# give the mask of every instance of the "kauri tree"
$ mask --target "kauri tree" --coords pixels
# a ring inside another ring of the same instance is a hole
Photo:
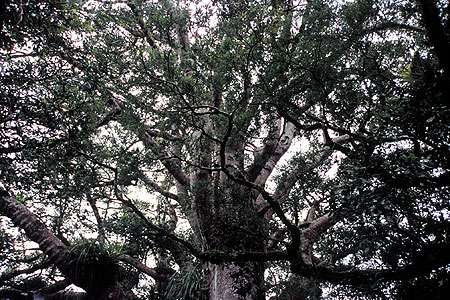
[[[304,0],[210,1],[7,0],[1,3],[0,128],[0,299],[152,299],[271,300],[338,298],[444,298],[449,287],[450,215],[450,110],[450,6],[447,1]],[[86,291],[67,290],[71,283]]]

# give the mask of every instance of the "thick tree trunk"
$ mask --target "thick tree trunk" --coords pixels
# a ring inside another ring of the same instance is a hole
[[[210,300],[264,300],[265,298],[263,287],[264,268],[262,263],[250,263],[249,262],[240,264],[232,263],[219,265],[209,264],[209,280]]]
[[[265,295],[263,287],[264,275],[264,263],[258,262],[234,262],[236,263],[209,264],[208,267],[210,295],[210,300],[261,300],[265,299]],[[229,253],[237,253],[243,251],[249,251],[264,252],[263,234],[262,229],[265,227],[249,213],[246,208],[243,213],[237,216],[236,212],[232,213],[234,209],[230,209],[220,217],[216,215],[213,221],[210,232],[211,236],[208,237],[208,248]]]
[[[220,192],[208,194],[200,194],[197,188],[197,195],[203,195],[203,198],[197,196],[196,200],[201,199],[203,203],[207,203],[211,209],[207,214],[203,206],[196,207],[197,217],[202,227],[201,239],[205,249],[211,251],[220,251],[226,253],[234,253],[254,251],[259,252],[264,252],[264,220],[257,215],[251,201],[249,189],[238,186],[224,178],[219,188]],[[209,299],[214,300],[265,300],[265,295],[263,286],[264,276],[264,263],[258,262],[226,262],[219,264],[208,263],[206,267],[209,290]]]

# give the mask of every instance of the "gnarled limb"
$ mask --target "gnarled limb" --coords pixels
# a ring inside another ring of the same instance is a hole
[[[172,193],[166,190],[160,186],[155,182],[149,178],[149,177],[142,173],[139,176],[142,182],[159,193],[163,196],[168,198],[173,199],[178,202],[179,202],[180,199],[179,199],[178,195]]]
[[[422,275],[426,275],[438,268],[446,266],[450,263],[450,258],[447,254],[450,252],[450,244],[430,244],[415,255],[411,263],[402,267],[394,269],[368,269],[340,268],[336,268],[329,266],[316,266],[308,264],[292,264],[291,267],[292,272],[301,276],[312,276],[332,283],[350,285],[355,285],[370,284],[395,280],[401,280],[415,278]]]
[[[30,274],[38,270],[44,269],[50,265],[50,263],[48,260],[40,263],[36,264],[31,267],[27,269],[18,270],[10,272],[3,273],[0,277],[0,282],[4,282],[20,275],[26,274]]]
[[[0,190],[0,213],[8,217],[17,226],[24,230],[28,238],[37,243],[42,251],[48,256],[50,261],[56,265],[64,276],[75,284],[84,289],[91,295],[100,300],[126,300],[124,292],[113,274],[108,274],[104,271],[115,267],[113,261],[108,262],[111,265],[102,265],[100,270],[92,267],[86,266],[80,269],[71,254],[70,248],[60,240],[31,212],[20,202],[14,197],[4,190]]]
[[[189,177],[180,167],[175,161],[167,152],[167,151],[158,144],[153,137],[151,133],[146,130],[140,130],[138,134],[140,139],[144,142],[144,145],[157,155],[166,157],[162,159],[162,163],[173,177],[180,183],[186,186],[190,186],[190,181]]]
[[[170,277],[174,272],[175,271],[169,272],[165,272],[165,273],[157,271],[156,269],[148,267],[137,259],[127,255],[123,255],[119,259],[131,265],[137,269],[139,271],[152,277],[153,279],[158,280],[168,280]]]
[[[61,271],[71,274],[71,271],[66,264],[69,256],[69,250],[67,246],[52,233],[48,229],[42,222],[21,203],[14,197],[9,195],[6,191],[0,190],[0,213],[10,218],[15,225],[23,229],[29,239],[37,243],[42,251],[49,257],[49,260],[57,265],[61,265]]]

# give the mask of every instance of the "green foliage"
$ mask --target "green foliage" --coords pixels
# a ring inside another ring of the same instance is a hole
[[[420,299],[424,297],[431,297],[435,299],[444,299],[450,290],[449,276],[448,271],[444,270],[439,270],[434,272],[428,276],[422,277],[407,281],[403,282],[399,285],[397,294],[395,295],[400,299]]]
[[[123,250],[121,245],[115,243],[109,244],[105,244],[101,243],[96,240],[86,239],[83,238],[73,242],[70,249],[72,255],[76,261],[77,264],[81,266],[90,264],[93,260],[109,260],[116,259],[122,255],[123,255]]]
[[[164,299],[183,300],[197,300],[208,299],[206,294],[207,290],[204,275],[200,267],[199,267],[188,270],[181,270],[173,275],[168,282],[164,296]]]
[[[133,213],[128,211],[121,215],[119,214],[112,216],[105,225],[107,230],[125,238],[120,246],[123,253],[137,257],[144,257],[151,251],[155,249],[153,238],[154,232],[147,229],[143,220]]]
[[[97,240],[81,239],[72,244],[70,251],[70,263],[75,269],[77,281],[97,289],[96,285],[100,285],[107,284],[110,279],[118,277],[119,271],[117,260],[123,253],[121,246],[115,245],[116,244],[107,245],[100,243]]]
[[[0,187],[15,195],[57,235],[72,238],[71,257],[80,277],[111,264],[111,272],[130,272],[121,277],[127,286],[156,299],[165,291],[165,299],[207,299],[205,267],[186,268],[194,252],[219,250],[234,257],[242,251],[286,251],[295,239],[290,223],[300,227],[300,235],[308,231],[308,226],[330,215],[333,219],[311,245],[313,265],[337,270],[398,269],[416,263],[430,245],[448,245],[449,221],[450,128],[448,75],[424,26],[422,10],[417,1],[330,0],[288,1],[177,1],[9,1],[0,3],[0,172]],[[350,287],[329,285],[330,295],[362,297],[412,297],[428,291],[439,298],[448,287],[448,271],[442,263],[429,273],[410,280],[407,274],[395,281]],[[267,270],[275,272],[264,282],[282,299],[290,297],[286,287],[302,285],[302,295],[319,295],[319,280],[292,281],[289,261],[266,263]],[[171,279],[140,280],[136,270],[118,269],[116,261],[123,254],[161,266],[180,269]],[[0,256],[10,270],[34,264],[21,262],[28,255],[21,236],[4,231],[0,236]],[[291,148],[285,154],[282,134],[290,125],[296,126]],[[448,6],[441,3],[438,7],[442,26],[449,28]],[[257,191],[263,187],[275,199],[275,205]],[[97,240],[78,239],[82,236],[98,236]],[[18,244],[22,252],[13,252]],[[148,291],[141,287],[146,280]]]

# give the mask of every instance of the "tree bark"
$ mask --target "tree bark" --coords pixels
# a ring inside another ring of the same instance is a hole
[[[109,264],[105,264],[100,266],[84,265],[81,268],[68,247],[60,240],[31,212],[20,202],[14,197],[9,195],[6,191],[0,189],[0,214],[8,217],[17,226],[24,230],[28,238],[37,243],[42,251],[48,256],[50,261],[56,265],[64,276],[76,285],[84,289],[90,295],[94,298],[100,300],[126,300],[124,292],[115,277],[110,271],[115,269],[115,262],[111,260]]]
[[[211,264],[209,266],[209,282],[210,300],[264,300],[265,298],[263,288],[264,268],[262,263],[246,262],[248,263],[232,263],[219,265]]]

